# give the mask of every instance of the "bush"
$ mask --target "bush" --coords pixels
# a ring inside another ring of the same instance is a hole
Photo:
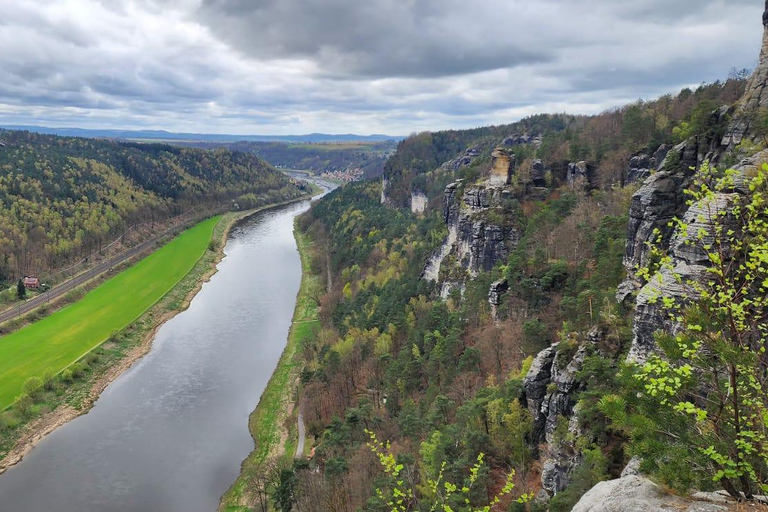
[[[27,417],[32,413],[34,406],[34,401],[30,395],[23,392],[17,399],[14,405],[15,408],[22,416]]]
[[[43,389],[43,382],[40,378],[36,377],[31,377],[25,381],[22,387],[23,392],[27,395],[34,400],[38,398]]]

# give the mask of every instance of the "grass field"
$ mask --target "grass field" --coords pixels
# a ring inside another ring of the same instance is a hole
[[[0,411],[12,404],[21,391],[25,381],[31,377],[43,377],[45,372],[58,373],[109,338],[111,334],[124,328],[139,317],[178,283],[194,266],[207,249],[219,216],[204,221],[186,231],[139,262],[88,293],[83,299],[25,328],[0,338]]]

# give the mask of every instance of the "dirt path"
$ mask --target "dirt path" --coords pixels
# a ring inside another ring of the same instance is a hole
[[[299,406],[298,411],[297,419],[298,433],[298,439],[296,451],[294,459],[298,459],[303,457],[305,442],[305,428],[303,415],[303,411],[301,406]]]

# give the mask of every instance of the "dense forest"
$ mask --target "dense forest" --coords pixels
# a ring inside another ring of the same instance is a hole
[[[52,136],[26,132],[0,130],[0,283],[14,280],[25,274],[43,274],[62,267],[99,249],[131,226],[143,223],[160,223],[193,209],[197,211],[253,207],[299,196],[304,192],[297,185],[254,155],[226,150],[205,151],[159,144],[121,143],[103,140]]]
[[[358,171],[366,178],[374,178],[381,175],[386,161],[393,153],[396,145],[394,141],[380,142],[312,143],[258,142],[243,141],[223,144],[202,142],[186,143],[177,143],[207,149],[224,147],[232,150],[253,153],[275,166],[287,169],[308,170],[320,174],[326,172],[345,172]]]
[[[315,242],[312,257],[318,276],[329,266],[329,292],[319,299],[322,327],[303,348],[300,396],[308,431],[314,440],[313,457],[282,469],[270,492],[276,508],[305,510],[481,510],[490,502],[498,510],[570,510],[582,494],[599,481],[618,477],[633,455],[646,455],[642,467],[676,490],[711,488],[715,481],[727,486],[738,470],[716,473],[718,452],[695,468],[686,467],[681,443],[678,463],[649,456],[678,439],[664,436],[664,424],[691,429],[708,414],[684,399],[667,411],[668,400],[642,399],[644,390],[685,379],[686,365],[674,370],[653,358],[646,388],[628,383],[626,357],[633,342],[633,303],[616,299],[630,268],[642,285],[644,273],[627,266],[628,224],[644,178],[656,175],[687,176],[686,186],[706,191],[706,181],[690,182],[686,148],[698,148],[691,161],[695,166],[707,151],[719,157],[723,168],[736,162],[739,152],[716,152],[735,111],[731,106],[745,93],[747,72],[739,72],[726,80],[592,116],[541,115],[506,126],[417,134],[400,143],[396,154],[387,162],[384,183],[357,183],[333,192],[300,218],[298,228]],[[486,180],[499,161],[498,148],[514,155],[507,184],[494,190]],[[441,244],[448,249],[437,282],[425,278],[429,261],[439,256]],[[639,162],[669,146],[643,177],[631,176]],[[492,243],[492,266],[471,265],[478,243],[483,251]],[[428,207],[418,213],[409,209],[412,192],[427,195]],[[737,151],[755,153],[760,143],[743,141]],[[477,238],[490,226],[502,241]],[[532,167],[536,164],[546,171],[533,187]],[[458,242],[451,246],[449,232],[458,224]],[[583,181],[573,179],[574,169],[584,169]],[[657,269],[666,256],[660,255],[649,264]],[[753,471],[764,471],[766,461],[757,461]],[[617,413],[614,403],[633,403]],[[676,309],[677,321],[688,314]]]
[[[478,154],[471,164],[479,169],[490,164],[490,152],[508,136],[527,134],[537,136],[537,144],[517,144],[513,147],[519,168],[526,172],[535,158],[546,162],[554,174],[564,175],[569,162],[588,161],[596,170],[596,185],[605,187],[626,182],[630,157],[643,152],[654,152],[660,145],[680,143],[694,134],[711,131],[715,123],[713,112],[720,106],[733,104],[744,92],[748,71],[732,71],[728,80],[702,85],[694,90],[685,89],[676,95],[669,94],[652,101],[642,101],[595,116],[576,116],[565,114],[546,114],[533,116],[511,124],[473,129],[422,133],[402,141],[398,146],[396,154],[386,162],[385,174],[390,180],[388,195],[394,204],[408,207],[411,189],[423,190],[432,197],[448,183],[445,172],[434,172],[461,161],[461,155],[469,149]]]

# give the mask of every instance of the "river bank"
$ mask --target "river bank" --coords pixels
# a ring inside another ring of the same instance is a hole
[[[249,510],[258,498],[254,493],[254,485],[266,480],[258,477],[267,473],[269,465],[278,461],[288,464],[294,456],[298,457],[299,431],[304,429],[298,427],[299,415],[296,405],[299,390],[301,365],[298,359],[302,345],[306,339],[315,334],[320,325],[318,318],[318,304],[314,297],[322,295],[324,288],[321,276],[312,271],[311,249],[313,242],[294,225],[294,235],[301,260],[302,278],[287,342],[278,364],[249,420],[249,429],[256,445],[250,455],[243,461],[240,475],[229,490],[222,497],[219,511],[233,512]]]
[[[45,389],[45,406],[32,415],[22,414],[20,420],[12,420],[7,410],[0,419],[0,474],[17,463],[40,441],[60,426],[89,411],[106,387],[149,351],[158,329],[166,322],[187,308],[204,283],[216,273],[218,264],[224,256],[223,250],[230,231],[240,220],[260,212],[288,204],[307,200],[309,195],[297,199],[244,212],[236,212],[224,214],[214,228],[210,245],[192,269],[167,293],[148,310],[124,330],[111,336],[77,363],[78,373],[73,379],[68,380],[63,390],[53,386],[50,390]]]

